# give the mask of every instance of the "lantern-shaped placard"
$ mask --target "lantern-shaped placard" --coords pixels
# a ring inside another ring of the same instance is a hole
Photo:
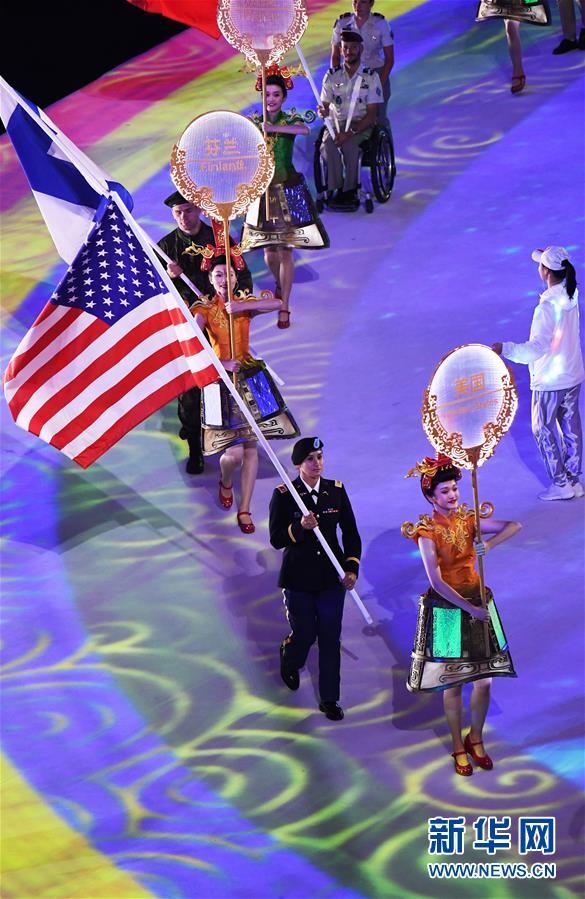
[[[238,113],[224,110],[217,110],[198,116],[188,126],[173,149],[171,160],[171,177],[176,187],[185,198],[199,206],[211,217],[219,220],[230,219],[245,213],[251,203],[265,191],[274,173],[274,163],[273,158],[258,128],[246,117]]]
[[[254,67],[261,66],[263,119],[265,124],[267,119],[266,98],[266,68],[269,64],[278,62],[286,52],[297,44],[307,27],[308,17],[304,0],[218,0],[218,25],[227,41],[239,50]],[[268,195],[266,199],[266,216],[269,217]]]
[[[308,18],[304,0],[219,0],[218,9],[218,25],[227,41],[245,55],[249,62],[255,66],[266,66],[281,59],[283,55],[299,41],[307,26]]]
[[[471,470],[475,512],[476,539],[481,540],[480,507],[477,483],[477,468],[492,455],[498,442],[511,425],[517,408],[517,394],[512,375],[501,358],[488,347],[480,344],[470,344],[455,349],[443,358],[435,370],[424,396],[422,416],[425,432],[437,451],[451,457],[457,465]],[[486,606],[483,560],[479,555],[478,564],[482,604]],[[484,630],[487,647],[489,644],[487,622]]]
[[[488,347],[480,344],[469,344],[453,350],[437,366],[424,397],[423,408],[423,426],[433,446],[453,459],[460,466],[470,469],[480,465],[492,455],[498,442],[511,425],[517,406],[517,395],[512,376],[502,359]]]
[[[230,259],[229,220],[245,213],[252,202],[265,193],[274,173],[274,159],[257,127],[245,116],[231,111],[219,110],[202,114],[190,123],[173,149],[171,159],[171,177],[179,192],[189,201],[197,205],[210,217],[223,222],[225,256]],[[229,315],[230,353],[234,357],[233,325]],[[233,300],[231,281],[228,277],[228,299]]]

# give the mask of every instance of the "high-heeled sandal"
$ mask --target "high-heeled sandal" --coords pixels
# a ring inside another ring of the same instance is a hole
[[[290,327],[290,311],[282,309],[278,312],[278,316],[277,327],[280,329],[286,329]],[[286,316],[286,319],[281,320],[280,316]]]
[[[254,523],[252,522],[250,512],[245,510],[237,511],[237,522],[240,529],[243,533],[248,534],[254,533],[256,529]],[[243,523],[241,520],[241,516],[246,515],[250,516],[250,523]]]
[[[470,733],[468,733],[464,740],[464,746],[466,751],[472,758],[476,765],[485,770],[492,770],[493,766],[493,761],[487,753],[482,756],[477,754],[473,747],[478,745],[482,745],[483,741],[472,742]]]
[[[511,82],[511,86],[510,90],[512,94],[516,94],[521,92],[524,88],[526,83],[526,75],[517,75],[512,77]]]
[[[457,761],[457,756],[466,755],[466,753],[463,749],[462,751],[451,753],[454,760],[454,765],[455,771],[458,775],[467,777],[473,775],[473,770],[472,765],[468,763],[464,765],[460,765]]]
[[[220,478],[219,483],[218,497],[220,504],[224,509],[228,510],[232,507],[233,501],[233,487],[227,487],[223,484]],[[229,495],[227,496],[221,492],[223,491],[229,491]]]

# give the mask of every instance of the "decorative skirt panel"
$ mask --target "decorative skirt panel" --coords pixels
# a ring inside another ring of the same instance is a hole
[[[476,12],[476,21],[482,21],[492,18],[506,18],[526,24],[531,24],[539,26],[549,26],[552,20],[549,3],[545,0],[479,0]]]
[[[294,172],[285,182],[271,184],[268,189],[269,213],[267,218],[265,195],[256,200],[249,208],[241,238],[242,249],[247,250],[271,246],[283,246],[296,248],[313,249],[327,248],[330,244],[328,235],[319,217],[312,197],[302,174]]]
[[[506,638],[492,593],[486,589],[490,621],[485,623],[452,604],[431,589],[420,597],[416,632],[407,687],[411,692],[426,691],[441,691],[456,685],[484,678],[502,676],[516,677]]]
[[[255,363],[241,368],[236,380],[236,388],[243,399],[266,439],[289,439],[300,435],[300,431],[284,400],[263,360],[255,360]],[[257,439],[254,432],[224,383],[220,381],[205,387],[202,391],[202,423],[203,433],[202,450],[204,455],[211,455],[222,451],[230,446]]]

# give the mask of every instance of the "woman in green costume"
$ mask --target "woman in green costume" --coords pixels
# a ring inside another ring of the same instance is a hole
[[[289,328],[290,320],[289,300],[294,276],[293,248],[317,249],[329,247],[329,238],[320,220],[303,175],[295,170],[292,159],[294,141],[297,135],[307,135],[309,131],[304,119],[293,110],[289,114],[281,109],[292,83],[290,78],[285,79],[281,74],[270,74],[266,80],[267,133],[273,136],[273,150],[275,162],[275,173],[268,190],[268,216],[265,195],[250,206],[244,227],[241,243],[245,250],[264,247],[266,264],[275,278],[275,293],[283,301],[278,318],[278,328]],[[255,116],[257,123],[262,125],[262,118]]]

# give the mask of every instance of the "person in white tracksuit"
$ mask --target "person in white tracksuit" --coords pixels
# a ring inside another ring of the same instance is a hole
[[[583,443],[579,406],[579,395],[585,372],[580,342],[578,298],[575,270],[564,247],[550,246],[532,252],[532,259],[539,264],[539,275],[548,288],[541,294],[539,303],[534,312],[529,339],[526,343],[505,342],[492,344],[492,350],[512,361],[529,365],[532,396],[532,430],[551,482],[547,490],[538,495],[541,500],[563,500],[584,496],[585,490],[580,480],[582,465]]]

